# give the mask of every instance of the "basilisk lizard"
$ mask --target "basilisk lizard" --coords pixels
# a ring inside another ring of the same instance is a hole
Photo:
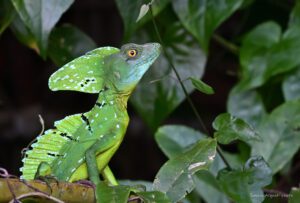
[[[63,90],[70,90],[82,92],[99,94],[97,101],[93,108],[88,112],[68,116],[54,124],[55,128],[46,131],[41,135],[37,137],[36,142],[31,145],[31,149],[26,151],[21,170],[22,174],[21,178],[27,180],[35,179],[38,176],[52,176],[61,181],[73,182],[79,180],[89,178],[96,186],[100,181],[99,173],[101,173],[103,179],[111,185],[118,185],[108,165],[109,161],[120,145],[123,139],[129,120],[126,108],[128,99],[138,83],[144,74],[160,54],[160,45],[157,43],[149,43],[144,45],[130,44],[126,44],[119,49],[112,47],[102,47],[89,52],[83,56],[77,58],[65,65],[53,74],[49,80],[49,88],[54,91]]]

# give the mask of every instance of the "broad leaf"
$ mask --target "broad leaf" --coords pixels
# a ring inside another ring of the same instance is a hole
[[[289,24],[289,26],[299,26],[300,24],[300,3],[298,0],[295,4],[295,5],[290,15]]]
[[[15,11],[13,5],[12,5],[10,0],[1,0],[0,3],[0,36],[3,32],[9,25],[13,19],[15,15]]]
[[[300,189],[298,188],[292,188],[292,189],[289,195],[288,202],[289,203],[299,203],[300,201]]]
[[[179,125],[166,125],[159,128],[155,134],[155,138],[159,146],[166,156],[171,159],[183,153],[192,147],[196,143],[200,140],[205,139],[206,136],[198,131],[195,131],[194,129]],[[193,179],[195,183],[196,189],[198,194],[209,203],[214,203],[214,200],[224,200],[220,202],[227,202],[225,196],[216,190],[214,183],[216,180],[214,176],[219,170],[225,167],[225,166],[221,158],[217,154],[214,161],[210,167],[210,171],[199,171],[193,175]],[[210,179],[206,179],[207,176],[211,177]],[[211,197],[211,194],[214,194],[214,198]],[[204,173],[206,175],[200,175]]]
[[[104,183],[101,183],[96,186],[96,191],[95,191],[97,199],[100,202],[119,203],[126,203],[128,202],[128,198],[131,190],[129,186],[124,186],[120,185],[116,186],[108,186]]]
[[[245,90],[261,86],[270,78],[276,75],[287,72],[297,67],[300,63],[300,58],[296,53],[300,53],[300,27],[293,26],[289,28],[282,34],[279,25],[273,22],[268,22],[260,25],[253,29],[246,37],[243,42],[240,52],[240,60],[242,68],[242,73],[243,75],[241,83],[239,87]]]
[[[205,135],[204,135],[198,131],[195,130],[182,125],[166,125],[161,127],[160,127],[155,134],[155,138],[160,148],[168,158],[171,158],[176,156],[182,153],[187,149],[197,142],[198,140],[206,138],[205,137]]]
[[[18,40],[25,45],[38,52],[38,46],[35,40],[33,35],[29,29],[27,28],[18,15],[16,15],[10,26],[11,29]]]
[[[131,187],[135,187],[140,186],[142,188],[143,186],[143,191],[151,191],[153,190],[153,186],[152,182],[148,181],[140,180],[118,180],[119,184],[124,185],[130,186]]]
[[[216,131],[214,134],[214,136],[217,140],[219,142],[222,144],[228,144],[233,141],[237,139],[241,140],[247,143],[251,141],[257,141],[261,139],[251,126],[241,119],[238,118],[233,116],[228,113],[224,113],[217,116],[212,125],[213,125],[213,127]]]
[[[216,28],[242,5],[243,0],[201,0],[203,1],[195,0],[173,0],[172,3],[174,9],[180,20],[187,30],[193,34],[199,42],[205,51],[208,53],[209,41],[213,33]]]
[[[156,62],[145,75],[132,96],[131,101],[137,110],[147,123],[150,126],[154,129],[185,99],[185,95],[175,74],[169,64],[164,54],[162,54]],[[183,80],[192,76],[198,78],[200,78],[203,74],[206,61],[206,57],[203,52],[195,43],[194,39],[188,34],[186,32],[179,23],[171,23],[161,25],[166,28],[162,36],[165,43],[165,48],[182,79]],[[148,30],[144,30],[132,40],[138,42],[143,43],[146,41],[155,41],[155,35],[152,28]],[[184,81],[184,84],[189,94],[194,88],[190,81]],[[151,83],[151,81],[156,81],[155,83]]]
[[[191,80],[194,87],[201,92],[207,94],[214,94],[214,92],[213,88],[202,81],[198,79],[192,77],[188,78]]]
[[[194,181],[196,186],[195,189],[200,196],[208,203],[229,203],[229,201],[225,194],[223,194],[221,188],[220,190],[219,184],[215,177],[208,171],[203,171],[198,171],[194,176]]]
[[[149,191],[147,192],[136,192],[136,193],[144,202],[149,203],[171,203],[171,202],[164,193],[157,191]]]
[[[33,35],[38,45],[38,50],[40,55],[45,58],[47,53],[48,39],[51,31],[54,26],[60,18],[63,13],[67,10],[74,1],[75,0],[63,0],[65,1],[57,0],[32,0],[28,1],[20,0],[12,0],[12,1],[17,12],[22,20],[29,29]]]
[[[209,166],[214,159],[216,152],[216,141],[213,139],[204,139],[195,144],[192,148],[185,152],[171,159],[164,164],[159,171],[154,181],[154,189],[165,193],[169,197],[172,202],[176,202],[180,200],[186,196],[186,194],[190,192],[194,189],[195,185],[192,175],[196,172],[200,170],[208,170]]]
[[[50,36],[49,42],[49,55],[50,57],[54,62],[57,66],[61,66],[72,60],[77,57],[81,56],[87,52],[96,48],[96,45],[91,38],[90,38],[85,34],[77,28],[70,25],[64,25],[64,26],[53,29],[53,30]]]
[[[150,18],[146,16],[136,22],[139,17],[141,9],[142,6],[148,3],[149,3],[149,1],[143,0],[115,0],[116,3],[121,16],[123,20],[125,30],[124,33],[124,38],[126,42],[132,35],[136,30],[139,27],[149,20]],[[153,12],[154,16],[164,9],[169,2],[171,0],[155,0],[152,5]],[[144,6],[144,12],[146,11]]]
[[[299,99],[300,97],[300,82],[299,84],[300,78],[300,67],[298,67],[298,69],[294,71],[286,77],[283,81],[282,86],[284,97],[286,101]]]
[[[256,127],[260,122],[262,118],[266,115],[266,111],[262,100],[259,94],[254,90],[240,91],[238,85],[231,90],[227,103],[227,108],[228,112],[234,116],[244,119],[247,122],[256,128]]]
[[[269,115],[264,119],[258,129],[260,135],[263,140],[262,142],[258,142],[252,143],[252,154],[257,155],[262,155],[269,164],[274,174],[284,167],[287,162],[291,160],[293,156],[298,150],[300,146],[300,115],[300,101],[298,100],[296,101],[290,101],[285,103],[278,107]]]
[[[263,191],[260,189],[270,184],[272,180],[272,173],[266,162],[264,161],[262,157],[251,157],[245,165],[244,169],[240,170],[234,170],[230,171],[226,169],[220,171],[218,176],[219,184],[222,189],[234,202],[253,203],[259,203],[263,201],[264,198]]]

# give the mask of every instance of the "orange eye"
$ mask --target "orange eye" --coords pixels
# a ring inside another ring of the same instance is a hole
[[[127,53],[128,56],[131,57],[135,57],[137,54],[137,50],[133,49],[131,51],[130,49]]]

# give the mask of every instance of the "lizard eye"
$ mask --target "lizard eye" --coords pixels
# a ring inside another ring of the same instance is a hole
[[[129,50],[127,52],[128,57],[132,58],[136,56],[137,54],[137,50],[133,49]]]

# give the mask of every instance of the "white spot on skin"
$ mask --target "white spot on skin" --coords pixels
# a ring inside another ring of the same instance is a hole
[[[212,160],[210,161],[214,160],[215,156],[215,154],[211,155],[213,156],[208,156],[209,160]]]
[[[88,129],[88,126],[86,126],[85,129]]]
[[[92,118],[91,123],[94,123],[94,119],[93,120]]]
[[[117,118],[117,116],[115,112],[114,114],[114,118]]]
[[[119,130],[120,126],[118,123],[116,126]]]
[[[105,135],[100,135],[100,138],[103,138],[104,136]]]
[[[71,69],[75,69],[75,66],[73,65],[70,66]]]
[[[78,159],[78,163],[80,163],[84,160],[83,159],[82,157],[79,161]]]
[[[61,163],[61,160],[59,160],[58,165],[62,164]]]
[[[88,71],[89,74],[93,74],[95,72],[91,71]]]
[[[104,119],[104,120],[108,120],[106,116]]]
[[[95,116],[96,117],[100,116],[99,115],[98,112]]]
[[[71,79],[68,81],[72,82],[75,80]]]
[[[77,168],[73,168],[71,171],[72,174],[76,169]]]
[[[113,105],[115,103],[113,101],[109,101],[111,102],[109,103]]]
[[[206,164],[206,162],[196,162],[198,163],[191,164],[188,168],[188,170],[193,170]]]
[[[63,156],[63,158],[65,158],[67,154],[65,153]]]
[[[78,76],[77,72],[76,74],[72,75],[75,77]]]

